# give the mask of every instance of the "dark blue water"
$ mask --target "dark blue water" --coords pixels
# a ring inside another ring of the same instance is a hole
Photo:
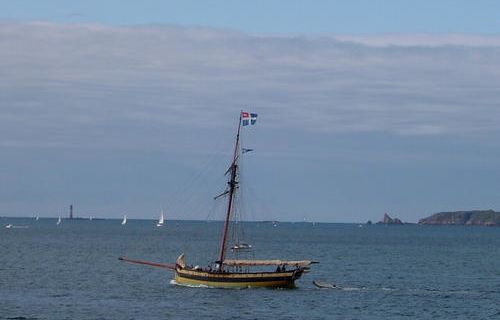
[[[282,223],[275,227],[268,223],[247,223],[245,229],[255,248],[255,258],[313,259],[321,262],[297,282],[297,289],[217,289],[180,287],[170,283],[172,275],[169,271],[119,262],[116,257],[123,255],[163,262],[174,262],[178,254],[185,251],[187,262],[205,264],[214,258],[217,251],[219,223],[169,221],[165,228],[156,228],[153,221],[130,220],[126,226],[121,226],[119,220],[67,221],[57,228],[54,219],[24,219],[2,218],[0,232],[0,319],[291,319],[500,319],[500,228],[443,226],[360,226],[352,224],[328,224]],[[311,282],[315,279],[336,283],[342,289],[317,289]],[[7,223],[30,226],[25,229],[5,229]]]

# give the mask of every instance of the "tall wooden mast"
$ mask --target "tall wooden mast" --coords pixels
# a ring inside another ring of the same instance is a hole
[[[225,251],[227,234],[232,211],[233,202],[234,202],[235,191],[237,187],[238,182],[236,181],[237,177],[237,170],[238,166],[237,161],[238,161],[239,145],[240,134],[241,124],[241,111],[240,113],[238,127],[234,151],[233,158],[231,165],[229,169],[230,174],[230,178],[228,182],[229,189],[228,192],[228,202],[226,216],[224,224],[224,228],[223,235],[221,240],[219,257],[218,261],[219,265],[219,270],[223,271],[223,263],[225,255]]]

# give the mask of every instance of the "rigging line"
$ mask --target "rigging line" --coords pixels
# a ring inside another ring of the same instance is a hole
[[[207,211],[206,209],[207,207],[205,204],[200,201],[192,200],[194,201],[188,200],[190,201],[186,202],[184,206],[186,210],[190,210],[185,214],[190,215],[189,213],[198,215]],[[211,206],[217,205],[214,202],[214,201],[211,201]],[[210,210],[209,209],[208,214],[210,214]]]
[[[204,207],[206,207],[207,202],[213,203],[211,195],[210,197],[206,197],[204,196],[202,197],[197,201],[193,199],[198,195],[198,192],[188,192],[190,193],[185,193],[186,196],[182,199],[178,199],[183,201],[182,202],[184,210],[189,209],[189,205],[188,207],[187,204],[192,205],[191,209],[198,209]],[[207,194],[206,190],[208,189],[208,185],[198,184],[202,187],[205,187],[205,190],[200,190],[199,194]],[[191,214],[196,213],[198,212],[193,212],[193,210],[191,210]],[[202,202],[202,198],[206,200]],[[187,215],[190,216],[189,212]]]
[[[178,192],[179,193],[185,194],[185,191],[190,188],[193,184],[199,180],[201,183],[205,183],[208,179],[209,173],[212,173],[216,169],[213,165],[213,163],[222,155],[219,153],[214,153],[206,162],[202,168],[198,171],[196,175],[188,185]]]
[[[206,223],[209,223],[210,229],[213,229],[214,234],[218,233],[219,229],[220,229],[219,225],[222,221],[215,219],[217,218],[216,214],[217,212],[221,212],[221,207],[223,206],[224,202],[225,201],[219,200],[218,200],[210,202],[212,203],[211,208],[208,213],[206,219]],[[210,246],[211,250],[210,249],[207,253],[210,258],[207,259],[207,260],[211,266],[214,261],[214,257],[217,257],[218,253],[218,247],[215,241],[213,246]],[[209,220],[210,218],[211,216],[214,220]]]
[[[246,221],[243,219],[243,215],[248,211],[244,208],[247,206],[243,205],[239,205],[238,207],[241,212],[239,214],[240,223],[238,225],[238,231],[237,229],[239,240],[237,242],[242,241],[246,243],[252,244],[254,243],[254,239],[245,232],[247,226],[250,227],[250,222]],[[254,251],[250,249],[250,252],[246,252],[244,252],[245,256],[248,256],[251,252],[253,258]],[[241,203],[243,199],[243,197],[237,200]],[[243,192],[239,195],[242,196]]]
[[[207,221],[212,217],[216,218],[215,217],[215,213],[221,206],[223,202],[219,200],[215,200],[217,201],[212,201],[212,205],[210,210],[209,210],[205,220],[207,220]]]
[[[202,168],[202,169],[193,176],[192,177],[186,184],[183,188],[179,188],[176,193],[171,196],[171,197],[172,198],[167,201],[167,206],[168,208],[172,208],[176,203],[180,197],[182,195],[187,193],[185,192],[192,188],[193,185],[201,179],[203,178],[203,174],[207,172],[206,168],[207,168],[210,163],[210,161],[208,161]]]
[[[178,195],[175,199],[170,202],[170,209],[174,208],[180,204],[182,204],[182,207],[185,208],[186,203],[191,203],[194,198],[203,194],[207,194],[208,187],[210,178],[206,177],[212,172],[209,170],[202,170],[202,172],[187,186],[182,190],[177,193]]]
[[[184,210],[190,210],[190,214],[197,213],[199,209],[205,208],[203,211],[207,212],[206,207],[208,203],[211,209],[208,211],[208,216],[211,216],[214,211],[214,208],[219,207],[220,207],[221,203],[221,201],[214,201],[212,197],[202,197],[206,199],[206,201],[195,201],[197,200],[191,201],[195,197],[195,193],[191,193],[191,194],[186,197],[185,196],[185,201],[183,202],[183,206]],[[188,211],[185,215],[190,215]],[[205,194],[209,192],[203,192]],[[211,193],[212,189],[210,192]]]
[[[274,216],[270,219],[269,214],[274,211],[272,207],[269,203],[269,201],[267,201],[263,198],[258,196],[253,187],[251,182],[246,179],[245,182],[245,193],[249,195],[250,198],[255,200],[248,203],[249,211],[252,215],[252,219],[256,221],[261,220],[278,220]],[[271,196],[271,194],[267,193],[268,196]],[[264,214],[264,216],[261,215]]]
[[[253,199],[257,198],[251,194],[251,185],[248,181],[245,174],[244,173],[242,169],[242,172],[240,180],[243,181],[240,193],[241,208],[242,208],[247,216],[241,218],[247,218],[249,222],[251,220],[255,220],[255,210],[254,201],[247,201],[248,198]]]
[[[170,196],[170,199],[167,199],[167,208],[170,209],[175,202],[179,195],[184,193],[191,188],[193,184],[203,177],[203,174],[206,174],[208,170],[205,170],[214,164],[215,160],[222,154],[222,148],[225,144],[220,143],[216,149],[216,152],[211,153],[210,157],[205,157],[205,161],[202,163],[201,168],[196,174],[192,175],[190,180],[188,180],[184,187],[177,190],[177,192]]]
[[[243,228],[242,224],[243,220],[243,214],[244,210],[242,210],[241,199],[241,192],[235,199],[235,206],[234,219],[232,219],[236,222],[235,225],[235,231],[237,231],[240,233],[236,235],[242,234],[241,235],[243,236]]]

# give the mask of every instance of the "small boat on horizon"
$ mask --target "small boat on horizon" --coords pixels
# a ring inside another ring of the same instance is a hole
[[[125,215],[124,214],[123,219],[121,223],[121,225],[125,225],[127,222],[127,216]]]
[[[163,209],[161,209],[161,213],[157,224],[156,225],[157,227],[161,227],[164,226],[164,216]]]
[[[56,224],[56,225],[60,225],[62,222],[62,220],[60,216],[59,216],[57,221]]]

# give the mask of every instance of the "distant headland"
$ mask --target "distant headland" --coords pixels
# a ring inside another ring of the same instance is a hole
[[[469,211],[440,212],[419,220],[418,224],[423,225],[465,225],[488,226],[500,226],[500,212],[496,212],[493,210],[472,210]],[[397,218],[390,217],[389,214],[385,213],[382,219],[375,224],[384,225],[393,225],[414,224],[412,223],[404,222]],[[367,224],[372,224],[372,222],[368,220]]]
[[[494,226],[500,226],[500,212],[496,212],[493,210],[474,210],[472,211],[440,212],[419,220],[418,224],[427,225],[471,225]]]

